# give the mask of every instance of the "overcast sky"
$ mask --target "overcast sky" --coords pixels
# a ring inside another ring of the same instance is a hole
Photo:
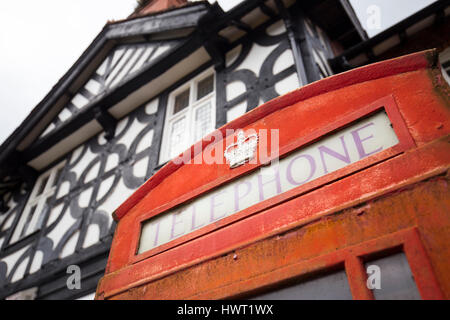
[[[23,0],[10,1],[2,0],[0,4],[0,144],[6,139],[28,114],[43,98],[78,58],[100,31],[108,20],[116,20],[126,18],[133,10],[136,4],[136,0]],[[371,36],[392,25],[434,1],[427,0],[350,0],[364,27],[374,11],[367,9],[372,5],[378,5],[380,12],[381,29],[367,29]]]

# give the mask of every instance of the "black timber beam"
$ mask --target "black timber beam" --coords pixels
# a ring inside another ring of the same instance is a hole
[[[225,65],[225,56],[223,51],[219,49],[217,43],[212,41],[210,41],[204,44],[205,48],[211,57],[214,62],[214,65],[216,69],[223,69]]]
[[[230,25],[234,26],[243,31],[249,33],[253,31],[253,29],[247,24],[241,21],[236,20],[232,20],[230,23]]]
[[[117,120],[106,110],[98,108],[94,109],[95,118],[100,125],[101,125],[105,132],[105,137],[108,141],[114,138],[117,122]]]
[[[301,86],[302,86],[315,81],[319,79],[319,74],[314,62],[312,51],[312,47],[308,40],[306,33],[304,21],[304,15],[297,2],[289,11],[280,0],[275,0],[278,9],[284,21],[294,58],[298,78]],[[290,13],[294,11],[294,15]]]
[[[349,0],[339,0],[341,4],[351,21],[362,40],[367,40],[368,38],[367,32],[365,31],[360,22],[360,21],[355,12],[352,5],[350,4]]]
[[[241,26],[245,27],[245,24],[241,24],[239,21],[244,15],[257,6],[263,1],[261,0],[246,0],[228,12],[224,13],[220,7],[217,2],[212,5],[209,14],[203,16],[199,21],[199,29],[204,29],[210,34],[215,34],[225,27],[229,25],[233,22],[237,24],[237,27]]]
[[[4,197],[0,198],[0,215],[1,215],[7,212],[10,208],[6,203],[5,199],[2,198]]]
[[[259,6],[262,12],[268,16],[272,18],[275,18],[277,16],[277,12],[276,12],[271,8],[267,6],[263,1]]]
[[[15,150],[12,151],[9,158],[7,158],[3,163],[0,172],[0,181],[2,181],[0,184],[0,193],[5,193],[9,191],[13,190],[23,183],[26,190],[31,190],[38,175],[38,172],[33,168],[29,166],[24,162],[24,158],[22,153]],[[9,175],[10,179],[6,181],[5,180]]]
[[[194,3],[178,8],[161,13],[157,13],[149,16],[137,17],[124,21],[120,21],[116,23],[110,24],[110,28],[106,36],[108,39],[131,38],[144,35],[158,34],[163,32],[189,28],[196,27],[199,20],[203,15],[207,13],[210,6],[206,1],[202,3]]]
[[[301,50],[299,45],[302,41],[306,41],[306,37],[301,37],[303,38],[298,37],[299,33],[294,31],[294,26],[292,22],[292,18],[290,14],[283,4],[281,0],[275,0],[276,5],[284,21],[287,30],[287,34],[289,39],[295,62],[298,77],[300,85],[304,85],[308,83],[308,79],[306,73],[305,65],[303,61]]]

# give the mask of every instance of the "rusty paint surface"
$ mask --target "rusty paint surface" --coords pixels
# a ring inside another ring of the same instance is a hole
[[[450,239],[450,203],[448,192],[449,177],[441,175],[413,185],[386,196],[364,203],[361,207],[343,210],[310,224],[233,251],[228,254],[181,271],[145,285],[140,286],[110,298],[117,299],[208,299],[241,298],[278,285],[292,278],[298,279],[307,274],[337,265],[346,260],[340,256],[343,249],[348,249],[343,256],[354,250],[353,246],[407,229],[415,227],[419,230],[421,240],[428,253],[432,267],[443,292],[447,292],[446,298],[450,298],[450,279],[447,271],[450,264],[450,249],[447,244]],[[351,270],[359,268],[359,272],[353,271],[350,279],[355,280],[360,291],[353,291],[354,296],[372,298],[365,290],[365,276],[359,264],[354,267],[347,267]],[[435,279],[424,278],[421,283],[436,283]],[[324,255],[328,256],[317,264],[313,259]],[[361,256],[372,251],[363,247]],[[432,226],[436,223],[436,219],[441,227],[437,230]],[[427,275],[414,275],[417,281]],[[418,271],[424,260],[420,257]],[[396,246],[398,242],[394,241],[390,246]],[[426,231],[432,227],[432,234]],[[423,219],[427,216],[433,219]]]
[[[361,284],[363,276],[362,259],[373,250],[388,250],[390,245],[404,248],[423,298],[450,298],[450,254],[449,250],[450,202],[447,171],[450,165],[450,109],[448,103],[448,85],[440,82],[433,52],[424,52],[362,68],[323,81],[331,87],[313,86],[313,94],[304,88],[260,107],[232,123],[246,129],[281,128],[280,143],[285,150],[302,144],[307,137],[317,137],[327,132],[327,128],[364,111],[375,102],[388,97],[394,101],[395,119],[388,113],[398,135],[398,126],[404,126],[400,141],[410,141],[401,148],[394,148],[363,163],[354,164],[276,199],[265,202],[227,221],[219,223],[207,234],[198,233],[198,238],[189,239],[141,261],[134,260],[135,240],[139,232],[138,218],[180,202],[195,190],[200,194],[219,184],[252,170],[252,165],[248,164],[232,171],[225,165],[183,166],[171,169],[170,164],[154,179],[147,182],[121,210],[120,219],[112,245],[106,273],[97,290],[98,297],[109,299],[144,299],[219,298],[242,297],[325,268],[343,266],[350,270],[349,281],[354,299],[370,299],[374,297]],[[298,119],[308,119],[301,127]],[[178,181],[190,181],[181,185]]]

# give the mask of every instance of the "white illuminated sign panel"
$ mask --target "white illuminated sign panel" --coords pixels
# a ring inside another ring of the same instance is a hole
[[[162,214],[143,223],[138,253],[143,253],[222,219],[258,203],[278,195],[375,154],[394,146],[399,143],[398,139],[385,112],[383,111],[362,120],[358,121],[352,125],[328,136],[304,148],[297,150],[290,155],[282,159],[275,165],[263,168],[216,189],[186,204]]]

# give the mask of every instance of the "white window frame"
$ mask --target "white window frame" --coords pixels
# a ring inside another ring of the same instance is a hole
[[[66,162],[61,162],[39,176],[34,186],[30,196],[11,237],[10,243],[14,243],[23,239],[41,229],[44,218],[44,208],[49,198],[50,198],[55,194],[57,187],[55,179],[59,169],[62,169]],[[33,207],[37,207],[36,208],[30,221],[24,234],[23,231],[30,214]],[[46,183],[43,190],[39,195],[38,193],[44,180]]]
[[[445,63],[450,62],[450,47],[447,47],[446,49],[442,51],[439,55],[439,59],[441,64],[441,71],[445,80],[450,84],[450,68],[448,72],[443,66]]]
[[[170,132],[172,124],[183,117],[187,117],[188,131],[185,137],[185,147],[177,155],[184,151],[198,141],[195,141],[195,130],[194,126],[195,122],[195,112],[207,103],[211,103],[211,129],[207,134],[211,132],[215,129],[216,119],[216,75],[213,69],[208,69],[171,92],[169,96],[164,125],[162,143],[160,152],[159,163],[162,164],[172,159],[170,152],[170,140],[171,142]],[[198,83],[212,75],[213,77],[213,91],[200,99],[196,102]],[[176,95],[178,95],[189,88],[189,105],[175,114],[174,113]]]

